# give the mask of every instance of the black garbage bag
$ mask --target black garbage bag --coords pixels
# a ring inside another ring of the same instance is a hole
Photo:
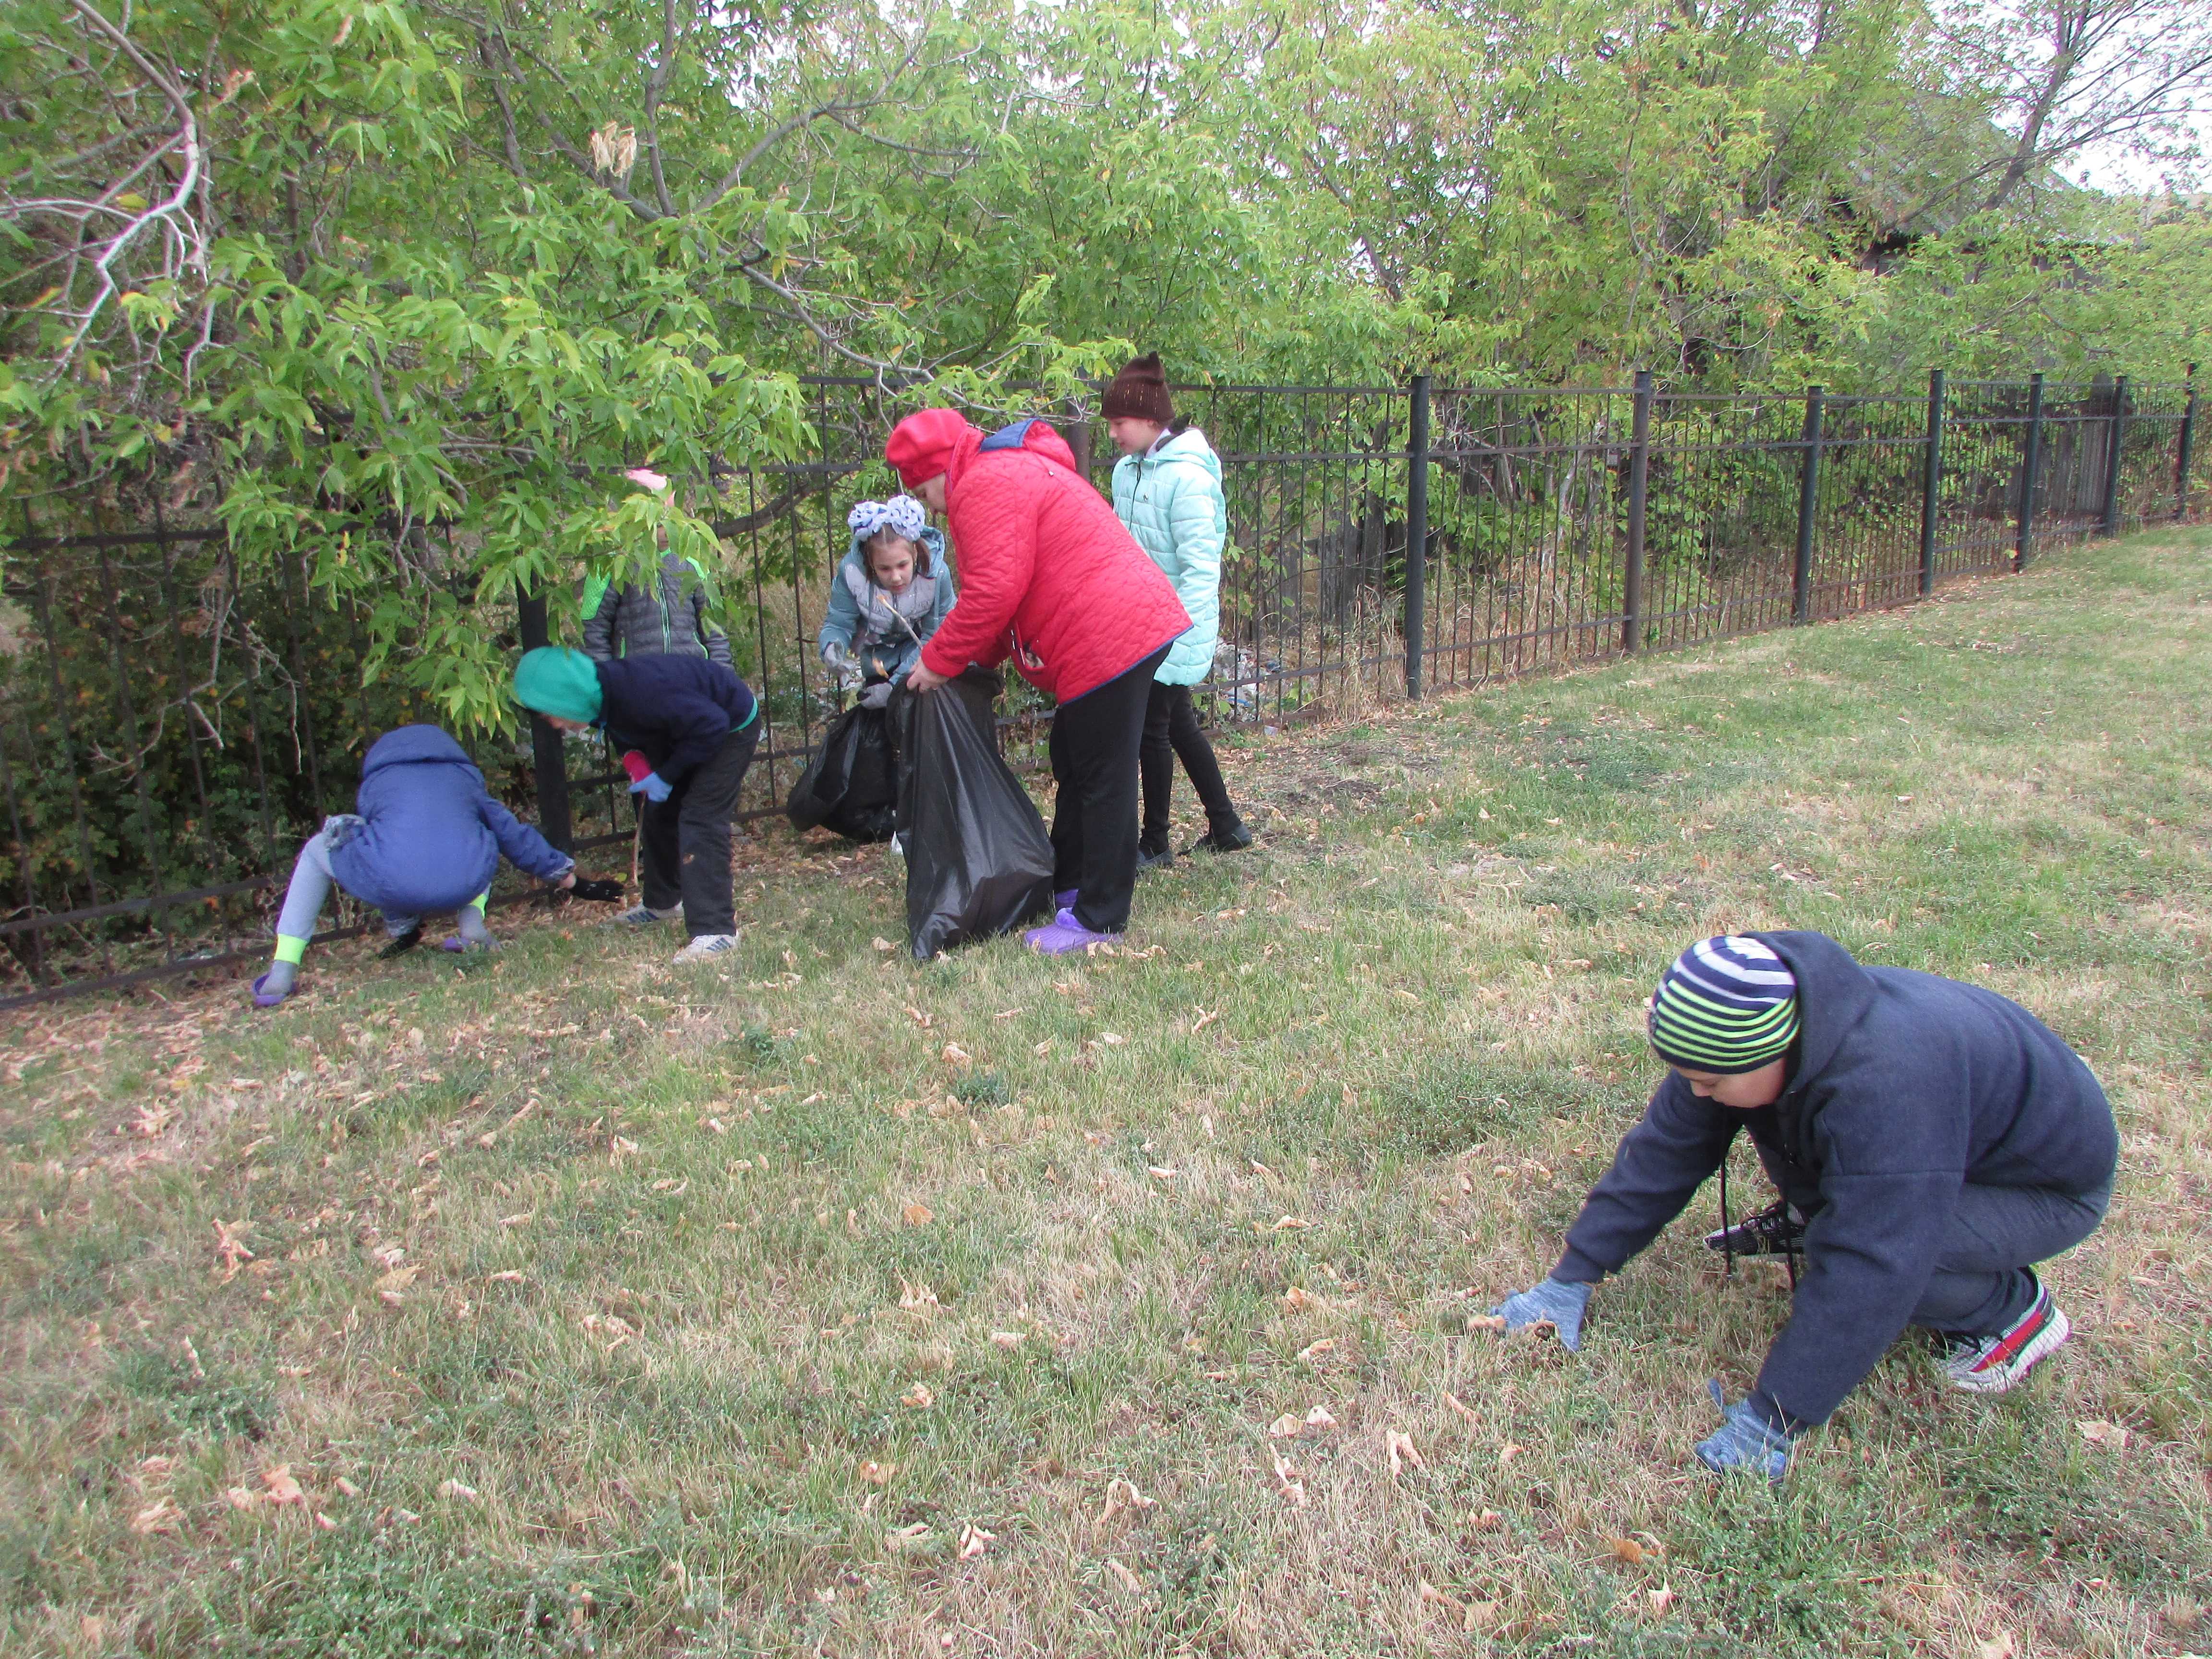
[[[972,668],[962,677],[930,692],[895,698],[900,748],[909,760],[902,784],[901,811],[907,867],[907,901],[910,949],[918,962],[969,940],[989,938],[1051,915],[1054,850],[1037,809],[998,752],[992,705],[1002,685],[997,675]]]
[[[796,829],[805,830],[821,825],[857,842],[875,842],[888,840],[893,831],[896,794],[896,769],[886,712],[855,704],[831,724],[813,758],[793,787],[787,800],[787,815]]]

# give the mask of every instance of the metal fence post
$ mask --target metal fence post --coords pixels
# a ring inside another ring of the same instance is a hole
[[[1631,437],[1627,539],[1624,579],[1624,609],[1621,647],[1625,653],[1635,653],[1643,648],[1645,550],[1647,529],[1649,437],[1654,377],[1649,369],[1635,373]]]
[[[2178,443],[2175,479],[2175,517],[2177,520],[2185,520],[2188,514],[2188,478],[2192,459],[2193,439],[2198,399],[2195,380],[2196,364],[2187,365],[2188,392]]]
[[[1824,388],[1817,385],[1808,386],[1806,392],[1799,508],[1793,577],[1793,623],[1807,623],[1812,619],[1812,566],[1824,413]]]
[[[1425,373],[1413,377],[1409,425],[1405,607],[1404,611],[1406,691],[1409,702],[1420,699],[1425,640],[1425,598],[1428,507],[1428,476],[1431,377]]]
[[[1920,553],[1919,592],[1923,596],[1933,592],[1936,577],[1936,547],[1940,511],[1945,408],[1945,371],[1937,368],[1930,371],[1923,471]]]
[[[2016,518],[2017,527],[2013,568],[2015,573],[2024,568],[2031,555],[2037,481],[2040,456],[2043,400],[2045,377],[2041,372],[2032,374],[2029,384],[2029,401],[2024,443],[2021,493]]]
[[[567,852],[574,843],[571,805],[562,736],[542,715],[531,714],[534,775],[539,831],[556,849]],[[550,645],[546,602],[543,592],[531,591],[518,594],[519,629],[521,644],[526,651]]]
[[[2127,396],[2127,378],[2124,375],[2117,378],[2113,386],[2112,411],[2107,424],[2107,462],[2100,505],[2100,533],[2106,538],[2118,534],[2119,489]]]

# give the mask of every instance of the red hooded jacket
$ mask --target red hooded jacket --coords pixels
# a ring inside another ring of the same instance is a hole
[[[1191,621],[1170,581],[1124,528],[1109,503],[1079,475],[1066,442],[1042,419],[1017,423],[988,437],[952,410],[930,409],[902,421],[886,444],[886,456],[911,489],[941,471],[946,477],[947,514],[960,572],[959,597],[922,652],[923,663],[936,673],[955,676],[970,661],[993,668],[1011,655],[1023,677],[1060,703],[1071,702],[1132,668],[1188,629]]]

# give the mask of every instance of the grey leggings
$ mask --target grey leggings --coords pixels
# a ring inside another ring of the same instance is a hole
[[[276,924],[276,934],[307,941],[313,937],[320,914],[335,882],[331,863],[330,834],[332,820],[326,820],[325,829],[303,842]],[[419,925],[419,916],[382,913],[386,933],[394,939],[403,936]]]

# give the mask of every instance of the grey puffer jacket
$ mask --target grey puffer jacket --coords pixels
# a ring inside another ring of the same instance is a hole
[[[634,584],[617,588],[603,578],[588,580],[582,597],[582,649],[592,660],[605,661],[618,656],[671,655],[701,657],[732,667],[729,640],[707,619],[704,574],[672,553],[662,554],[656,581],[651,589]]]

